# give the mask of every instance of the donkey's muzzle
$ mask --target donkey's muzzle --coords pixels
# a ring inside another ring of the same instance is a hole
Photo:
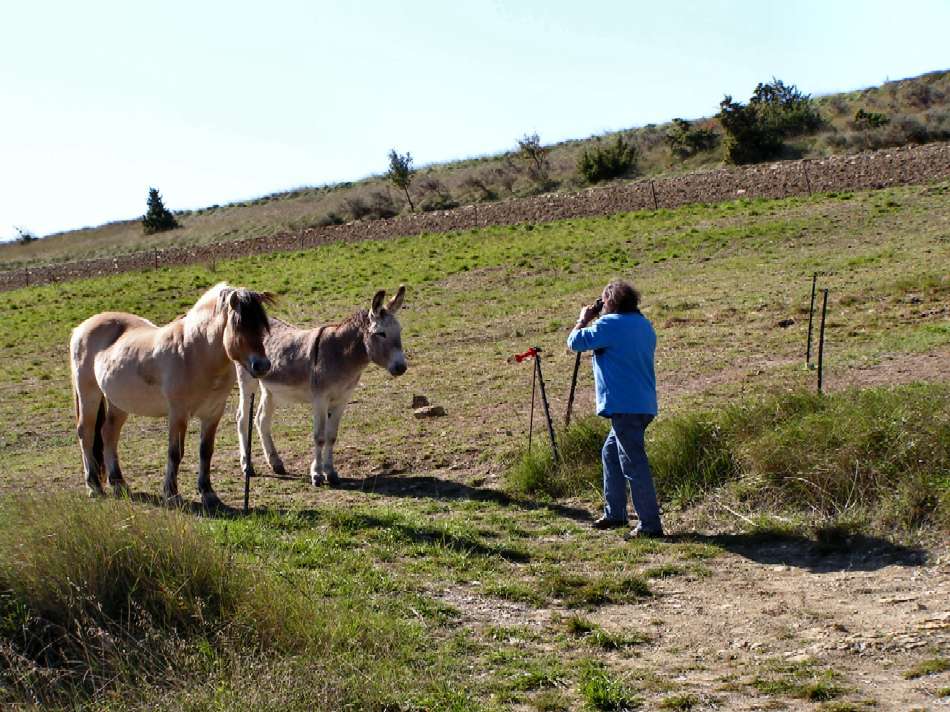
[[[259,378],[267,374],[271,367],[271,363],[269,359],[265,357],[257,357],[253,356],[249,358],[249,370],[253,376]]]
[[[398,362],[389,368],[391,375],[395,376],[399,376],[404,374],[407,370],[407,366],[405,362]]]

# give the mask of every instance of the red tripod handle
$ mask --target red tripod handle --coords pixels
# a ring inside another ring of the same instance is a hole
[[[536,357],[540,350],[536,347],[531,347],[526,351],[520,354],[516,354],[512,357],[517,363],[521,363],[525,360]]]

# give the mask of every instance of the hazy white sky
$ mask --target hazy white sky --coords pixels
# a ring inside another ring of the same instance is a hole
[[[504,151],[525,133],[537,132],[545,143],[686,116],[712,115],[726,92],[746,101],[756,83],[776,76],[813,95],[851,89],[950,67],[950,0],[802,0],[681,0],[677,2],[524,0],[520,2],[441,0],[321,2],[317,0],[226,1],[138,0],[0,0],[0,238],[15,237],[14,225],[42,234],[141,215],[150,184],[159,188],[171,209],[198,208],[297,187],[358,178],[386,170],[388,149],[411,152],[417,165]]]

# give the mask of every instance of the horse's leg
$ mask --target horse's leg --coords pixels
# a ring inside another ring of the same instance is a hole
[[[114,495],[119,496],[128,494],[129,490],[124,480],[118,460],[117,446],[121,430],[128,417],[128,413],[107,402],[106,414],[102,429],[103,451],[103,458],[109,482],[113,490]]]
[[[313,433],[315,452],[315,456],[310,468],[311,483],[315,486],[321,485],[324,480],[322,456],[325,442],[328,414],[328,400],[323,396],[315,395],[312,402],[313,414]]]
[[[236,418],[240,447],[240,456],[242,469],[244,473],[254,476],[253,465],[248,455],[251,442],[248,438],[249,414],[250,399],[257,384],[257,380],[250,376],[242,366],[236,366],[237,377],[239,389],[239,397]]]
[[[340,480],[339,475],[334,467],[333,460],[333,452],[339,426],[346,404],[347,403],[343,402],[328,413],[325,448],[324,453],[324,466],[323,470],[327,477],[330,484],[335,485],[339,484]]]
[[[211,460],[213,453],[216,433],[222,413],[218,413],[217,417],[201,420],[198,475],[197,480],[197,488],[201,498],[203,506],[207,509],[211,510],[215,509],[221,505],[220,500],[212,488],[210,474]]]
[[[262,384],[261,393],[261,401],[256,420],[257,428],[267,460],[275,474],[282,475],[286,474],[285,466],[278,454],[273,441],[271,427],[275,404],[273,395]]]
[[[89,497],[104,495],[101,476],[103,466],[98,453],[97,438],[101,443],[101,434],[99,430],[102,424],[100,411],[104,409],[105,404],[103,395],[96,384],[76,384],[75,395],[77,426],[77,435],[80,441],[85,481]]]
[[[172,411],[169,415],[168,427],[168,448],[167,461],[163,489],[163,493],[167,504],[174,506],[183,506],[183,501],[178,491],[177,475],[182,458],[188,419],[186,415]]]

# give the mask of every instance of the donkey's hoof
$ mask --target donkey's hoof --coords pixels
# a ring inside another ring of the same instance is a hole
[[[330,470],[327,474],[327,478],[328,482],[331,486],[338,486],[341,481],[339,474],[334,470]]]
[[[315,487],[319,487],[324,483],[325,479],[322,474],[311,474],[311,484]]]
[[[180,494],[176,494],[170,495],[166,494],[164,497],[164,503],[165,507],[181,509],[185,506],[185,501]]]
[[[215,492],[211,491],[212,492],[206,492],[201,494],[201,499],[203,508],[208,511],[215,511],[223,507],[223,504],[218,496]]]
[[[271,465],[274,474],[281,476],[287,475],[287,471],[283,462],[279,459],[274,461]]]

